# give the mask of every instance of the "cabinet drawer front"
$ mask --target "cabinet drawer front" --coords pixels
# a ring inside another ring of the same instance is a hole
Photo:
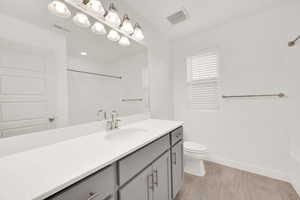
[[[183,139],[183,127],[181,127],[171,132],[171,144],[173,145],[177,143],[179,141]]]
[[[146,146],[125,158],[119,161],[119,181],[120,185],[122,185],[127,181],[146,167],[154,160],[158,157],[164,152],[170,148],[169,135],[167,135],[162,138]]]
[[[113,194],[114,188],[114,175],[112,166],[107,168],[79,182],[72,186],[71,186],[62,192],[49,199],[52,200],[87,200],[91,199],[96,200],[103,200],[110,199],[109,195]]]

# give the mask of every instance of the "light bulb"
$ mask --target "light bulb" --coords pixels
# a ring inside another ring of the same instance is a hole
[[[140,26],[137,24],[136,23],[134,30],[134,32],[132,36],[135,40],[140,41],[142,41],[144,39],[144,35],[142,31]]]
[[[96,0],[90,0],[87,5],[89,10],[90,10],[95,13],[102,16],[105,14],[105,10],[104,10],[103,6],[100,1]]]
[[[130,40],[126,37],[124,36],[123,35],[119,41],[119,44],[122,46],[129,46],[130,44]]]
[[[134,29],[132,25],[128,16],[126,15],[124,15],[124,16],[121,28],[122,31],[129,35],[133,33],[134,31]]]
[[[48,4],[48,10],[53,14],[60,17],[69,18],[71,15],[71,13],[67,6],[63,3],[59,1],[56,1],[56,0]]]
[[[114,30],[110,30],[110,31],[107,36],[108,39],[115,42],[121,39],[119,38],[121,37],[118,32]]]
[[[91,28],[92,32],[94,32],[96,34],[101,35],[105,35],[107,32],[103,24],[99,23],[100,22],[95,22],[93,26]]]
[[[73,18],[74,23],[79,26],[85,28],[86,28],[90,26],[90,22],[88,18],[85,14],[81,13],[77,13]]]
[[[105,17],[105,20],[110,24],[113,26],[117,27],[120,26],[121,22],[121,20],[117,12],[116,8],[115,8],[113,3],[111,3],[109,7],[109,9]]]

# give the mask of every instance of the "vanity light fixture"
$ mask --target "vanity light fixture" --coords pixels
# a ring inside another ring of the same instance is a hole
[[[133,38],[138,41],[142,41],[144,39],[144,35],[142,30],[141,29],[140,25],[137,23],[136,22],[134,29],[134,33],[132,35]]]
[[[107,36],[108,39],[115,42],[119,41],[121,37],[119,33],[118,32],[114,30],[110,30],[110,31]]]
[[[81,52],[80,54],[83,56],[87,56],[87,52]]]
[[[105,16],[105,20],[110,24],[115,27],[119,27],[121,23],[121,20],[113,3],[110,3],[109,8]]]
[[[105,35],[107,32],[103,24],[99,23],[100,22],[95,22],[93,26],[91,28],[92,32],[99,35]]]
[[[77,25],[81,27],[86,28],[90,26],[90,22],[88,18],[85,14],[78,12],[73,18],[73,22]]]
[[[122,36],[118,43],[122,46],[129,46],[130,45],[130,41],[127,37],[123,36]]]
[[[127,34],[131,35],[134,31],[133,25],[132,25],[128,16],[129,15],[124,15],[121,27],[120,29]]]
[[[101,16],[104,16],[105,12],[106,12],[101,2],[97,0],[89,0],[89,2],[87,4],[88,9],[92,11],[94,13]]]
[[[128,15],[124,15],[122,21],[115,6],[114,3],[110,3],[108,8],[106,11],[100,0],[53,0],[48,4],[48,8],[50,12],[57,16],[66,18],[71,17],[71,13],[66,4],[73,7],[78,11],[73,18],[73,22],[77,25],[81,27],[87,28],[91,26],[90,17],[95,22],[91,28],[92,32],[99,35],[103,35],[107,34],[107,30],[111,29],[110,30],[107,36],[108,39],[115,42],[118,41],[120,45],[125,46],[129,46],[132,40],[139,42],[144,39],[144,35],[140,25],[136,23],[134,27],[131,20],[129,19]]]
[[[71,13],[67,6],[62,2],[60,1],[54,0],[56,1],[54,1],[49,4],[48,5],[48,10],[53,14],[59,17],[68,18],[71,16]]]

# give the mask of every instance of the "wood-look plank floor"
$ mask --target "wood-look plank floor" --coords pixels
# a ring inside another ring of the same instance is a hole
[[[231,168],[210,162],[205,162],[206,169],[207,173],[205,177],[197,177],[187,174],[185,176],[184,186],[177,196],[176,200],[300,200],[298,195],[290,184],[285,182],[276,180],[262,176]]]

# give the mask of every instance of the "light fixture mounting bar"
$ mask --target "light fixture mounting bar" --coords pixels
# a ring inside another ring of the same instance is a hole
[[[88,4],[90,0],[84,0],[81,2],[85,5],[87,5]]]
[[[106,22],[104,18],[101,17],[96,15],[93,13],[89,12],[83,3],[78,3],[73,0],[64,0],[67,4],[84,13],[90,17],[100,22],[110,28],[116,31],[125,36],[138,43],[143,45],[145,44],[141,41],[139,41],[134,38],[118,28],[111,25],[107,22]]]

